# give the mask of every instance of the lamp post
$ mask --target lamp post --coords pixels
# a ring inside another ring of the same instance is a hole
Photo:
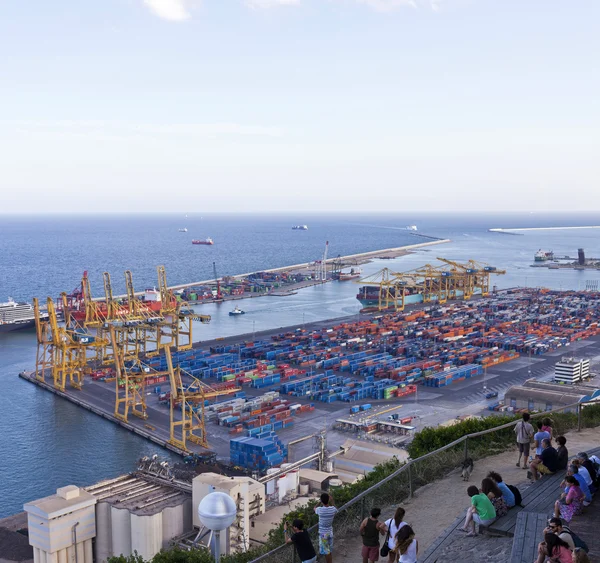
[[[227,494],[222,492],[212,492],[203,498],[198,507],[198,516],[204,527],[214,533],[213,546],[213,554],[216,563],[220,562],[221,549],[220,542],[220,532],[230,527],[233,523],[235,519],[237,511],[235,503],[231,497]]]

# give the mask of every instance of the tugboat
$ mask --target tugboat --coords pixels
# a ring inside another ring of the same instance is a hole
[[[192,240],[192,244],[197,245],[213,245],[214,243],[212,239],[210,238],[205,238],[207,239],[202,239],[200,240],[196,239]]]
[[[240,309],[236,306],[234,309],[234,310],[229,312],[229,316],[236,316],[245,314],[245,311],[244,311]]]

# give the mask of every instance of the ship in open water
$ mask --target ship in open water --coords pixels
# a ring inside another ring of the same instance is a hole
[[[23,302],[16,302],[10,297],[7,302],[0,303],[0,333],[30,328],[35,327],[35,315],[33,306],[29,303]],[[40,312],[40,319],[47,320],[48,316],[47,312]]]

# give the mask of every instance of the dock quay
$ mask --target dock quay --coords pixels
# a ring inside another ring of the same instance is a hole
[[[339,419],[354,420],[366,433],[377,432],[386,443],[401,447],[400,435],[409,437],[412,418],[419,412],[441,411],[436,419],[430,417],[425,423],[441,422],[461,404],[486,410],[481,385],[487,377],[500,385],[515,381],[514,372],[522,382],[531,374],[527,368],[539,363],[550,367],[562,348],[599,337],[600,295],[596,292],[566,292],[518,288],[467,301],[416,305],[402,312],[381,312],[268,331],[195,344],[191,349],[170,351],[173,365],[181,370],[181,381],[174,396],[165,353],[141,359],[144,372],[134,372],[132,364],[126,364],[125,373],[134,379],[144,400],[145,419],[129,416],[128,421],[115,415],[116,401],[128,379],[118,380],[110,368],[86,374],[80,390],[67,384],[64,390],[55,389],[51,378],[41,382],[30,372],[19,376],[116,424],[180,455],[207,450],[190,438],[185,449],[169,440],[171,423],[181,423],[180,404],[187,404],[197,412],[198,404],[189,402],[200,384],[217,391],[204,401],[203,431],[210,449],[223,461],[231,457],[230,445],[244,439],[277,440],[284,445],[327,428],[330,450],[346,441],[348,434],[335,431],[334,422]],[[400,423],[377,423],[378,413],[402,408]],[[504,405],[498,412],[511,411],[511,405]]]
[[[262,271],[231,275],[210,279],[168,286],[170,290],[182,292],[191,305],[243,299],[270,295],[280,297],[293,295],[300,289],[322,284],[332,280],[330,275],[326,280],[314,279],[315,262],[309,262],[298,264],[268,269]],[[415,244],[330,258],[326,260],[327,269],[331,272],[335,268],[339,268],[362,265],[376,259],[387,259],[399,257],[420,249],[450,242],[450,239],[435,239]],[[268,278],[270,274],[274,277],[282,274],[298,280],[282,283],[278,278],[277,283],[266,291],[241,291],[242,282],[254,278],[259,274]],[[220,298],[215,295],[218,282],[223,283],[225,279],[231,284],[232,292],[222,294]],[[127,295],[114,295],[115,299],[125,299]],[[202,288],[204,292],[193,292],[193,288]],[[435,238],[425,235],[418,235],[424,238],[431,239]],[[145,293],[137,291],[134,295],[141,296]],[[103,300],[100,296],[94,300]]]

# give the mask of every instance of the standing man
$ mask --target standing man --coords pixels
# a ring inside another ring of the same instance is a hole
[[[286,539],[286,543],[293,543],[300,559],[301,563],[316,563],[316,554],[309,533],[304,528],[304,522],[299,519],[295,519],[292,523],[292,527],[293,533],[290,535],[287,521],[284,525],[284,531]]]
[[[531,439],[535,433],[533,427],[529,422],[530,418],[530,414],[526,412],[522,414],[522,420],[517,423],[514,429],[516,435],[518,448],[519,448],[519,457],[516,466],[520,468],[521,457],[524,457],[523,469],[527,469],[528,460],[529,456]]]
[[[373,508],[370,513],[370,517],[364,519],[361,524],[359,530],[362,537],[363,545],[361,554],[363,563],[373,563],[379,560],[380,545],[379,544],[379,535],[386,535],[386,527],[384,523],[377,521],[381,513],[381,508]]]
[[[323,493],[320,497],[320,503],[314,508],[319,520],[318,528],[319,532],[319,550],[320,554],[325,556],[326,563],[332,563],[333,535],[333,522],[337,509],[334,505],[334,501],[333,496],[327,493]]]

